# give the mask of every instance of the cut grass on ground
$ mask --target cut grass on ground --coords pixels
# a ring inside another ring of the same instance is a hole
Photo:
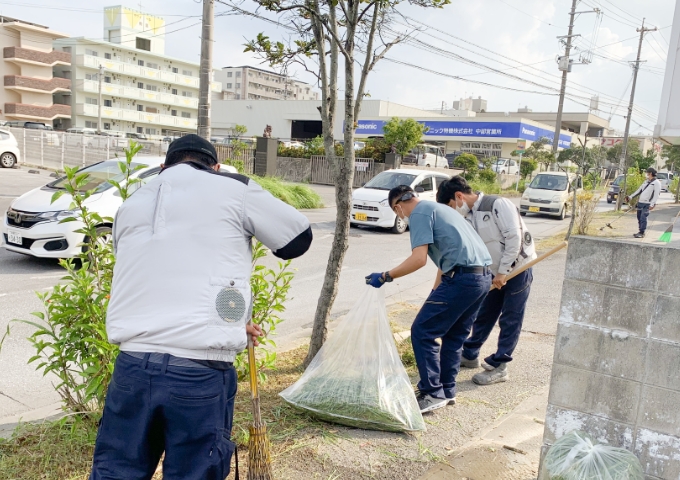
[[[260,177],[254,175],[250,177],[264,189],[268,191],[273,195],[281,200],[297,209],[314,209],[323,207],[323,203],[321,197],[313,190],[309,187],[305,185],[284,183],[281,179],[273,177]]]

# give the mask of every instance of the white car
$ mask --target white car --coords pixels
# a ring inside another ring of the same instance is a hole
[[[668,172],[658,172],[657,174],[657,178],[659,181],[661,185],[661,190],[664,191],[668,192],[670,186],[673,181],[674,177],[672,173]]]
[[[520,201],[520,213],[523,217],[528,213],[539,213],[557,217],[558,219],[563,220],[571,203],[571,196],[574,192],[571,184],[575,184],[578,190],[582,190],[582,179],[574,174],[567,174],[563,172],[542,172],[536,175],[524,192]]]
[[[63,188],[66,179],[62,177],[44,186],[30,191],[13,201],[0,227],[3,242],[1,246],[10,251],[45,258],[71,258],[81,253],[84,235],[74,232],[83,226],[80,222],[58,223],[63,219],[74,215],[69,209],[72,199],[69,195],[64,195],[52,204],[51,199],[55,192]],[[114,217],[122,202],[118,191],[108,180],[122,181],[118,160],[108,160],[85,168],[80,171],[90,173],[90,181],[83,187],[83,191],[95,189],[96,193],[86,201],[86,206],[103,217]],[[133,161],[133,166],[145,165],[132,176],[143,181],[134,185],[133,191],[156,176],[160,171],[164,158],[160,156],[136,157]],[[111,223],[104,223],[97,228],[104,241],[109,241],[112,227]],[[221,164],[221,170],[236,173],[236,168]]]
[[[0,165],[4,168],[12,168],[21,160],[20,152],[17,141],[13,134],[6,130],[0,130]]]
[[[499,158],[492,166],[492,171],[502,174],[517,175],[519,172],[519,167],[516,160],[508,159]]]
[[[407,230],[407,224],[397,216],[388,204],[388,194],[391,189],[400,185],[407,185],[414,189],[422,200],[436,201],[437,188],[445,181],[451,177],[442,173],[432,173],[421,170],[409,169],[395,169],[382,172],[352,194],[351,225],[355,226],[360,225],[376,227],[389,228],[395,233],[401,234]]]
[[[422,144],[414,148],[409,152],[411,156],[415,156],[415,165],[422,167],[449,168],[448,160],[445,156],[443,149],[439,146]]]

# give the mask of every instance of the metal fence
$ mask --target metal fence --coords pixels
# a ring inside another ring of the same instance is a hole
[[[124,150],[130,146],[131,139],[99,135],[87,135],[34,129],[10,128],[10,130],[17,140],[19,148],[22,154],[22,162],[31,165],[63,170],[65,166],[76,167],[82,167],[117,157],[124,157]],[[142,149],[139,154],[143,156],[162,156],[167,152],[168,143],[154,140],[136,141],[142,145]]]
[[[333,162],[345,160],[341,157],[333,157],[329,162],[325,156],[312,156],[311,161],[311,183],[326,185],[335,185]],[[374,159],[362,158],[355,159],[355,170],[353,187],[357,188],[362,186],[378,174],[385,170],[385,164],[376,162]]]
[[[218,160],[222,163],[226,163],[234,165],[237,162],[242,162],[244,171],[247,174],[253,174],[254,170],[255,153],[255,149],[251,148],[246,148],[244,149],[238,148],[236,152],[234,151],[234,147],[230,145],[222,145],[218,144],[214,145],[218,156]]]

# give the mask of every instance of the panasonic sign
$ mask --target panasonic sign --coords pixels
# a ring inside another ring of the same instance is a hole
[[[527,127],[522,126],[522,134],[527,135],[534,137],[536,136],[536,131],[525,128]]]

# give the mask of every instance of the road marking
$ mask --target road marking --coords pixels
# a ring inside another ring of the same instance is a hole
[[[0,296],[1,297],[7,296],[9,294],[5,293],[1,293]]]
[[[34,279],[49,279],[58,278],[62,278],[67,274],[62,274],[58,275],[46,275],[30,277],[29,278],[33,280]]]

